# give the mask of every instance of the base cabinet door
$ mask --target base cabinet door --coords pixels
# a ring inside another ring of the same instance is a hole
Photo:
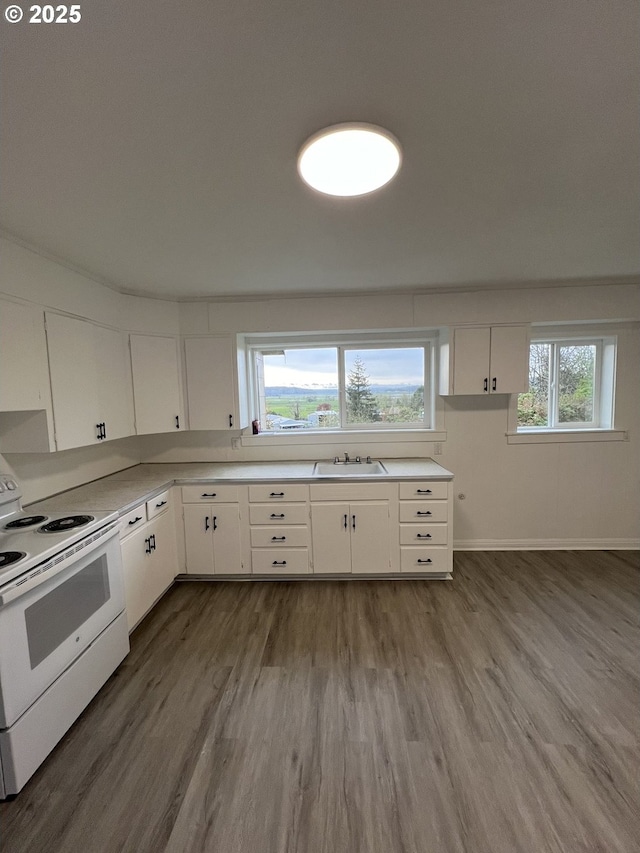
[[[350,504],[352,572],[365,574],[390,572],[390,548],[389,507],[387,502],[374,503],[370,502]]]
[[[138,623],[148,608],[146,591],[148,580],[148,563],[150,555],[146,542],[147,534],[143,527],[136,533],[131,535],[121,543],[125,593],[126,610],[129,632]]]
[[[195,505],[184,505],[185,546],[186,554],[186,569],[188,574],[208,575],[219,574],[238,574],[246,572],[242,560],[240,517],[238,504],[218,504],[209,506]]]
[[[312,546],[314,574],[351,573],[351,539],[349,521],[349,503],[319,503],[311,505]]]

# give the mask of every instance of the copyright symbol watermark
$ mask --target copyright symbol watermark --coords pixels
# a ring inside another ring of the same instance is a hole
[[[13,23],[17,23],[21,21],[23,17],[23,10],[19,6],[15,5],[10,5],[5,9],[4,16],[7,22]]]

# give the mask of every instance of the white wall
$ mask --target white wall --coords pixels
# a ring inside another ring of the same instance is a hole
[[[121,295],[77,272],[4,239],[0,244],[3,254],[0,292],[47,307],[72,313],[130,331],[183,334],[430,327],[463,323],[636,321],[619,332],[616,426],[629,431],[629,441],[515,445],[507,444],[507,397],[441,399],[447,436],[439,461],[455,473],[455,500],[455,538],[460,546],[612,546],[637,543],[640,512],[640,332],[640,288],[625,284],[483,290],[469,292],[228,300],[213,302],[178,303]],[[7,454],[7,459],[22,483],[29,502],[143,461],[151,462],[329,458],[344,449],[345,441],[316,448],[303,445],[231,448],[230,433],[197,432],[133,438],[54,454]],[[435,447],[429,441],[362,444],[363,451],[374,456],[431,456]]]

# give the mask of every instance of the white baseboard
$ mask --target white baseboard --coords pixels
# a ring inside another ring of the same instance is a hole
[[[489,539],[485,540],[454,540],[453,547],[454,551],[493,550],[635,550],[640,549],[640,539],[528,539],[522,540]]]

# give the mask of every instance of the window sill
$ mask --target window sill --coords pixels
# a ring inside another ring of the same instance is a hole
[[[438,430],[389,430],[337,431],[333,432],[304,430],[277,434],[267,433],[261,433],[257,435],[245,435],[241,437],[241,447],[254,447],[296,445],[334,445],[347,446],[351,445],[420,442],[439,442],[446,441],[447,435],[446,431]]]
[[[628,441],[628,431],[624,430],[597,429],[567,430],[550,430],[510,432],[506,433],[508,444],[535,444],[579,442],[620,441]]]

